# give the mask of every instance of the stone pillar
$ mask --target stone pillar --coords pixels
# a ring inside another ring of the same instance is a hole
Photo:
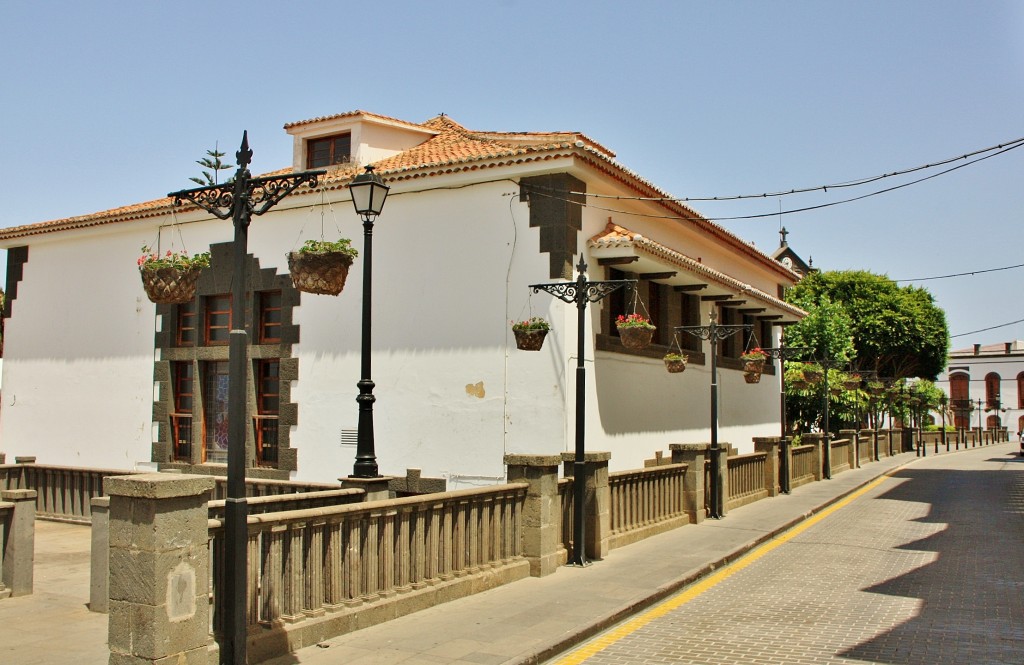
[[[32,594],[34,579],[34,527],[36,498],[37,494],[34,489],[0,490],[0,501],[11,503],[13,507],[8,513],[9,517],[6,526],[6,541],[0,544],[3,548],[2,581],[12,597]]]
[[[719,478],[721,478],[721,517],[724,518],[728,512],[728,504],[730,496],[730,492],[728,468],[728,461],[729,455],[725,454],[727,450],[731,449],[731,444],[725,443],[721,443],[722,453],[719,457]]]
[[[389,484],[397,478],[390,476],[381,476],[373,478],[362,478],[351,476],[338,478],[341,488],[346,489],[352,488],[361,489],[365,491],[364,501],[372,501],[387,500],[391,498],[391,494]]]
[[[91,541],[90,592],[89,611],[101,613],[108,613],[109,603],[109,511],[110,499],[108,495],[91,499],[90,503],[91,511]]]
[[[671,460],[672,464],[688,464],[684,477],[684,505],[691,522],[695,524],[704,521],[707,515],[705,503],[705,461],[708,455],[709,444],[670,444]]]
[[[209,592],[208,503],[215,484],[215,478],[208,476],[150,473],[105,478],[104,488],[110,498],[109,517],[109,618],[108,623],[109,665],[119,665],[173,662],[177,665],[208,665],[211,649]]]
[[[812,457],[812,465],[814,472],[814,481],[821,481],[824,477],[824,462],[823,445],[830,443],[826,441],[823,434],[815,433],[808,433],[801,436],[801,443],[804,445],[814,445],[814,450]]]
[[[611,452],[587,452],[584,457],[585,467],[585,487],[587,523],[585,527],[585,552],[588,559],[595,560],[605,558],[610,550],[610,538],[611,526],[610,507],[611,501],[608,474],[608,463],[611,456]],[[566,452],[560,455],[564,464],[563,476],[572,476],[575,457],[575,453]],[[579,482],[579,478],[574,478],[574,482]]]
[[[846,439],[850,441],[848,459],[848,465],[851,470],[856,469],[858,465],[859,449],[859,442],[857,430],[847,429],[839,430],[839,439]]]
[[[770,497],[776,496],[780,493],[779,471],[780,447],[781,441],[781,437],[754,437],[753,439],[755,452],[767,452],[765,468],[765,486]]]
[[[529,484],[523,515],[523,549],[525,558],[529,561],[531,576],[542,577],[551,574],[567,561],[567,551],[563,545],[560,524],[560,505],[558,493],[558,467],[562,460],[561,455],[505,455],[504,462],[507,467],[507,479],[509,483],[525,482]]]

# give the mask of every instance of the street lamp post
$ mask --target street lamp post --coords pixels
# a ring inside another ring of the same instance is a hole
[[[357,438],[357,448],[353,472],[355,478],[379,478],[375,450],[374,429],[373,425],[374,383],[371,378],[372,298],[372,237],[374,221],[382,210],[389,188],[371,166],[366,166],[364,172],[353,179],[349,186],[355,211],[362,217],[364,233],[362,291],[361,372],[357,386],[360,392],[356,399],[359,408]]]
[[[223,220],[232,219],[234,227],[231,326],[229,337],[228,435],[227,490],[224,525],[226,566],[218,610],[224,614],[224,632],[220,652],[221,663],[239,665],[246,664],[246,631],[247,517],[248,513],[245,488],[246,444],[248,405],[246,397],[248,336],[245,330],[246,261],[248,229],[252,215],[262,215],[293,191],[305,183],[314,188],[324,171],[307,171],[284,175],[253,178],[248,169],[253,154],[244,131],[240,148],[236,153],[237,170],[232,182],[170,193],[176,206],[187,201]]]
[[[813,349],[809,347],[789,347],[784,344],[784,337],[778,347],[761,348],[771,358],[780,360],[781,387],[780,392],[780,414],[781,446],[786,447],[787,427],[786,402],[785,360],[810,353]],[[782,493],[789,494],[791,490],[790,455],[785,453],[781,456],[780,473],[780,485]]]
[[[587,266],[581,253],[576,267],[578,274],[575,282],[561,282],[530,285],[534,293],[544,291],[567,303],[575,304],[577,308],[577,346],[575,418],[575,446],[573,492],[573,541],[571,566],[588,566],[585,551],[585,408],[585,376],[584,353],[585,312],[588,303],[597,303],[618,289],[637,284],[635,280],[621,280],[589,281],[586,277]]]
[[[720,519],[724,513],[720,457],[721,450],[718,443],[718,371],[717,367],[718,343],[723,340],[739,332],[749,332],[753,326],[749,324],[718,324],[716,314],[712,312],[708,326],[679,326],[676,330],[710,342],[711,368],[711,393],[710,397],[711,417],[711,493],[710,518]]]

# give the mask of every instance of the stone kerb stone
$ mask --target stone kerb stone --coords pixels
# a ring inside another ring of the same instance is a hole
[[[560,504],[558,494],[558,469],[562,459],[560,455],[523,455],[511,454],[504,457],[508,482],[526,482],[529,486],[523,511],[523,546],[524,556],[530,564],[531,576],[540,577],[553,573],[567,561],[567,552],[562,543],[560,524]]]
[[[685,508],[692,523],[696,524],[705,521],[707,514],[705,504],[705,462],[708,456],[710,447],[709,443],[697,444],[669,444],[672,464],[688,464],[684,477],[684,492]]]
[[[585,551],[589,559],[602,559],[610,552],[611,521],[610,508],[611,504],[608,471],[608,464],[611,457],[611,452],[596,451],[584,453],[585,479],[586,514],[589,519],[585,529]],[[565,452],[560,455],[564,465],[564,476],[574,476],[575,453]],[[574,482],[580,480],[574,477]]]
[[[108,639],[111,664],[173,662],[179,665],[207,664],[210,648],[208,587],[209,573],[208,528],[208,503],[215,486],[214,477],[153,473],[106,478],[103,486],[110,497],[109,520],[109,606]]]

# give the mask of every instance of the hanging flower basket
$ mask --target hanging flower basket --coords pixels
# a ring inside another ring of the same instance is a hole
[[[203,268],[208,267],[210,254],[206,253],[190,257],[184,252],[179,253],[168,250],[166,254],[161,257],[147,246],[142,246],[143,255],[137,261],[144,290],[151,301],[157,304],[180,304],[189,302],[194,298],[198,280]]]
[[[759,383],[762,375],[762,371],[744,371],[744,379],[746,383],[750,384],[754,384]]]
[[[516,342],[517,349],[529,351],[540,351],[545,338],[550,329],[549,323],[541,317],[533,317],[530,319],[512,324],[512,329]]]
[[[666,369],[669,373],[681,373],[685,371],[688,359],[687,356],[679,354],[667,354],[663,359]]]
[[[884,393],[885,387],[883,383],[877,382],[870,382],[868,385],[868,390],[874,395],[880,395]]]
[[[789,385],[798,390],[804,390],[809,387],[809,383],[806,380],[801,379],[797,380],[789,381]]]
[[[640,314],[633,313],[628,316],[621,315],[616,319],[616,324],[622,345],[629,350],[641,350],[650,345],[656,327]]]
[[[287,255],[289,268],[293,284],[297,290],[308,293],[337,296],[343,290],[349,270],[358,252],[349,245],[350,241],[343,238],[336,242],[330,242],[310,240],[297,252],[291,252]]]
[[[829,391],[832,395],[837,397],[842,395],[843,389],[844,388],[838,387],[830,387]]]
[[[861,381],[860,377],[854,377],[852,376],[843,382],[844,387],[848,390],[856,390],[860,387]]]
[[[820,383],[823,380],[824,374],[820,368],[808,366],[810,367],[805,367],[804,372],[805,379],[812,384]]]

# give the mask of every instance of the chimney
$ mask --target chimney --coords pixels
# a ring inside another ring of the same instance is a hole
[[[974,351],[974,355],[980,355],[981,345],[982,344],[975,344],[973,345]]]
[[[1005,345],[1005,353],[1010,356],[1012,349],[1012,342],[1006,342]]]

